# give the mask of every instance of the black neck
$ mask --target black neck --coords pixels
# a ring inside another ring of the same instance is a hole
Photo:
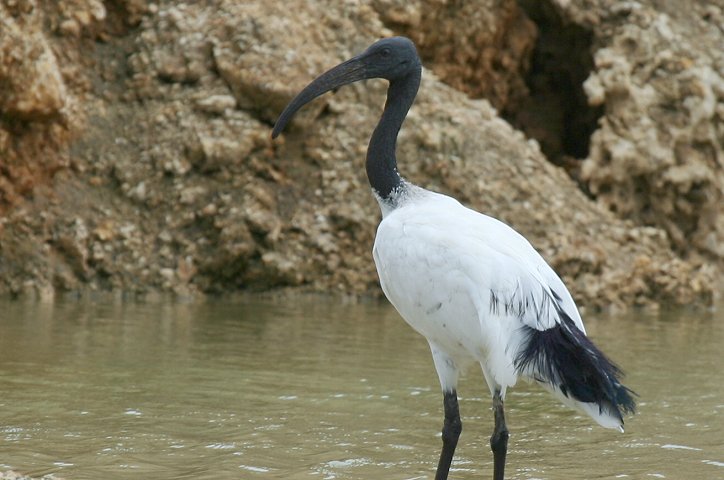
[[[385,108],[381,118],[372,135],[368,148],[366,162],[366,169],[370,185],[382,199],[389,199],[391,195],[402,183],[402,179],[398,173],[395,153],[397,136],[401,126],[415,98],[419,87],[421,75],[421,67],[417,69],[405,77],[390,81]]]

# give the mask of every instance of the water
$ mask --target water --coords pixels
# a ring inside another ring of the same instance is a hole
[[[67,301],[50,304],[0,301],[0,471],[12,469],[36,476],[51,473],[69,479],[262,479],[433,479],[440,445],[442,398],[426,342],[416,334],[385,304],[345,304],[335,300],[299,299],[282,302],[259,300],[197,304],[161,303],[92,303]],[[615,317],[586,316],[590,336],[628,371],[627,383],[640,394],[640,413],[627,421],[624,435],[597,427],[534,386],[520,384],[509,392],[505,410],[511,434],[507,471],[509,479],[724,479],[724,314],[681,312],[650,316],[639,314]],[[488,443],[492,427],[489,393],[478,370],[469,370],[459,388],[464,428],[450,477],[454,479],[490,478],[493,465]]]

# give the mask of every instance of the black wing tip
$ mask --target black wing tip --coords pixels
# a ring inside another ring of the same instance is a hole
[[[622,413],[632,415],[636,413],[637,409],[636,401],[634,397],[638,397],[638,393],[619,383],[616,386],[616,397],[615,401],[616,405]]]
[[[611,396],[612,400],[606,399],[598,403],[600,412],[605,411],[619,420],[623,429],[624,422],[624,416],[634,415],[637,411],[636,402],[633,397],[638,396],[634,391],[623,385],[617,382],[616,382],[613,388],[614,392]]]
[[[515,365],[519,372],[529,369],[534,372],[535,377],[560,389],[562,393],[570,398],[586,403],[593,403],[623,421],[623,414],[632,414],[636,412],[635,392],[619,382],[623,375],[621,369],[607,358],[574,324],[570,318],[563,317],[562,320],[567,326],[560,324],[548,330],[539,330],[529,327],[524,327],[528,338],[525,348],[519,352],[515,360]]]

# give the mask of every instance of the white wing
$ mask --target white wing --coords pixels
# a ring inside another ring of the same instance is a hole
[[[444,195],[432,194],[438,198],[430,203],[444,210],[444,214],[438,220],[444,223],[454,223],[448,226],[451,235],[464,237],[466,242],[478,244],[476,250],[481,252],[478,257],[496,268],[486,273],[491,276],[486,283],[490,287],[491,297],[491,309],[507,309],[516,314],[524,324],[538,330],[546,330],[561,323],[561,314],[567,315],[581,331],[585,332],[582,320],[572,297],[560,278],[542,257],[524,237],[503,222],[463,206],[455,200]],[[481,267],[472,263],[468,268],[473,269]]]

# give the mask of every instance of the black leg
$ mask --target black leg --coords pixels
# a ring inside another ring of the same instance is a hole
[[[500,391],[497,390],[493,398],[493,404],[495,423],[494,431],[490,439],[491,449],[494,456],[494,480],[503,480],[509,434],[505,421],[503,400],[500,395]]]
[[[447,480],[449,471],[458,439],[462,430],[462,425],[459,413],[458,403],[456,391],[444,392],[444,408],[445,418],[442,433],[442,437],[443,445],[437,470],[435,480]]]

